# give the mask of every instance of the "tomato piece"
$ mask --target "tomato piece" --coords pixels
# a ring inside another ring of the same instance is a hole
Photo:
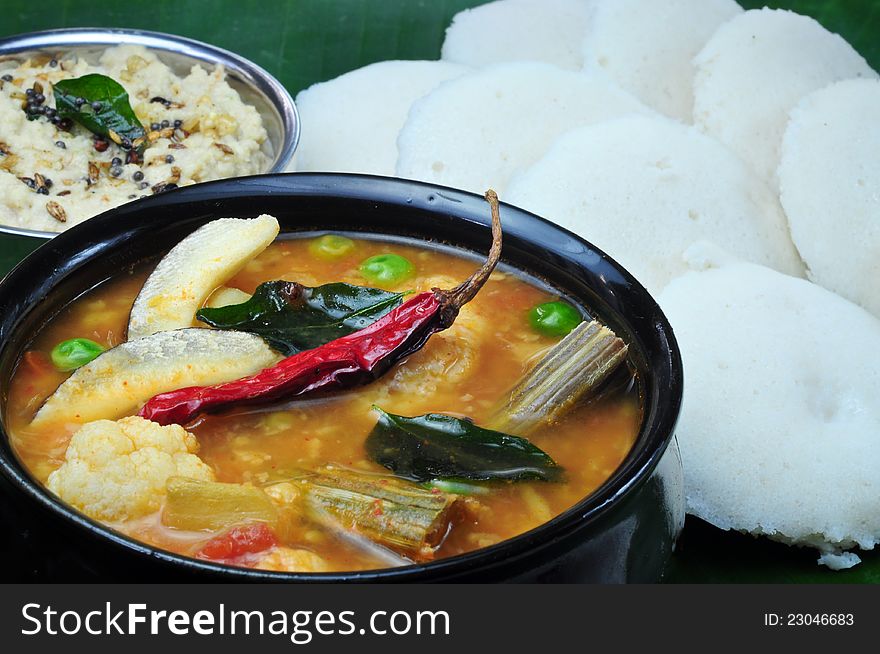
[[[201,558],[216,560],[224,560],[235,559],[244,555],[261,552],[278,544],[278,540],[272,530],[264,523],[254,523],[249,525],[235,526],[223,534],[212,539],[202,547],[197,556]]]

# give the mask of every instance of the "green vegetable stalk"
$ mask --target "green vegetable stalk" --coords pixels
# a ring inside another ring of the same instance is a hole
[[[520,434],[528,434],[543,425],[551,424],[558,420],[578,403],[595,393],[617,368],[625,361],[628,349],[624,342],[609,329],[596,321],[582,322],[548,352],[512,391],[507,402],[488,423],[492,428]]]
[[[465,496],[478,496],[489,495],[492,491],[490,486],[481,484],[451,479],[434,479],[424,484],[425,488],[436,489],[442,492]]]
[[[162,515],[162,523],[173,528],[194,531],[214,531],[253,521],[264,522],[272,524],[278,520],[278,511],[270,498],[259,488],[242,484],[213,482],[180,477],[170,477],[166,483],[167,500]]]
[[[300,491],[297,501],[302,502],[308,517],[320,523],[329,524],[356,532],[396,552],[417,560],[428,560],[445,537],[454,518],[457,496],[430,490],[397,478],[361,473],[343,469],[328,468],[319,472],[306,473],[289,481]]]

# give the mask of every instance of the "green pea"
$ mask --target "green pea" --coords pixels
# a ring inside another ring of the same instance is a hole
[[[352,253],[356,245],[354,241],[346,237],[334,234],[327,234],[314,239],[309,244],[309,250],[312,255],[318,258],[328,260],[335,260],[340,259]]]
[[[540,334],[552,337],[563,337],[573,330],[583,319],[579,311],[569,303],[562,301],[554,301],[537,305],[530,310],[528,316],[531,327]]]
[[[387,253],[371,257],[362,262],[359,268],[361,274],[368,282],[376,284],[395,284],[403,281],[414,275],[414,265],[407,259],[397,254]]]
[[[88,363],[100,355],[105,350],[101,345],[89,339],[81,338],[75,338],[59,342],[52,350],[50,356],[53,363],[59,371],[66,372],[74,370]]]

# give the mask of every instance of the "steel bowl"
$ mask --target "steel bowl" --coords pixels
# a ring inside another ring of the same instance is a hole
[[[681,462],[673,434],[682,398],[682,363],[672,330],[653,298],[629,273],[599,249],[566,230],[518,208],[503,204],[504,244],[502,263],[557,290],[559,294],[587,307],[629,343],[629,360],[639,373],[643,420],[636,442],[622,464],[602,486],[567,511],[531,531],[477,551],[429,563],[371,571],[312,574],[281,573],[232,567],[173,554],[133,540],[83,515],[46,490],[17,460],[4,427],[9,381],[19,357],[38,330],[81,293],[138,261],[155,260],[188,234],[212,219],[223,216],[251,217],[266,212],[279,218],[283,238],[324,231],[362,232],[373,238],[408,238],[482,255],[490,239],[486,203],[480,195],[416,182],[361,175],[293,173],[207,182],[121,206],[76,226],[35,251],[0,283],[0,375],[0,508],[0,548],[20,563],[11,567],[30,580],[177,580],[190,579],[316,582],[552,581],[559,582],[649,582],[661,577],[685,517]]]
[[[280,82],[265,70],[247,59],[224,49],[192,39],[164,33],[120,28],[70,28],[27,33],[0,39],[0,64],[42,54],[73,53],[92,62],[107,48],[119,45],[141,45],[151,50],[178,75],[186,75],[195,63],[211,71],[218,65],[223,65],[227,72],[227,81],[239,94],[244,102],[255,107],[261,116],[269,137],[265,146],[273,163],[266,172],[283,172],[291,159],[300,137],[300,122],[293,98]],[[0,224],[0,232],[25,238],[30,242],[14,243],[12,239],[3,238],[11,248],[32,250],[40,243],[30,239],[48,239],[57,236],[56,232],[32,230]]]

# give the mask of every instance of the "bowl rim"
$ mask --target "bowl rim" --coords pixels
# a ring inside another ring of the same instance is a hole
[[[523,209],[502,202],[502,214],[515,211],[520,219],[556,234],[577,247],[568,254],[595,257],[610,265],[650,312],[654,336],[665,345],[657,388],[659,398],[649,412],[647,403],[636,443],[612,475],[598,488],[565,511],[529,531],[484,548],[431,562],[362,571],[316,573],[292,573],[250,569],[191,558],[148,545],[122,534],[67,505],[34,479],[12,452],[5,426],[0,419],[0,474],[39,505],[75,527],[123,549],[159,561],[180,570],[218,576],[229,581],[346,582],[416,582],[465,573],[473,567],[488,566],[532,554],[593,523],[621,504],[649,479],[673,438],[681,407],[683,388],[683,363],[671,325],[651,295],[627,270],[597,247],[572,232]],[[120,223],[117,214],[149,212],[158,206],[164,207],[194,203],[198,195],[219,199],[270,193],[388,203],[431,211],[441,211],[429,205],[437,195],[454,202],[485,202],[481,196],[466,191],[420,182],[379,176],[341,173],[289,173],[224,179],[187,187],[118,207],[73,227],[31,253],[0,281],[0,298],[34,277],[34,268],[42,255],[77,250],[74,245],[85,225],[107,234],[105,240],[130,230],[112,226]],[[468,220],[489,232],[489,220],[486,211],[455,220]],[[420,192],[428,194],[428,202],[421,206],[412,199]],[[610,309],[626,322],[626,316],[616,309]],[[584,262],[576,262],[580,269],[590,269]],[[369,191],[378,183],[382,193]],[[379,228],[370,233],[390,233]],[[92,252],[85,257],[92,261],[96,255]]]
[[[25,32],[0,38],[0,57],[8,56],[55,47],[84,47],[95,46],[112,47],[118,45],[141,45],[149,49],[180,54],[214,65],[221,64],[239,76],[266,98],[268,106],[276,113],[283,130],[282,139],[272,164],[266,174],[283,173],[291,161],[301,136],[301,122],[295,102],[291,94],[277,78],[256,63],[236,53],[202,41],[169,33],[131,28],[103,27],[72,27]],[[51,239],[63,232],[52,232],[0,224],[0,233],[42,239]]]

